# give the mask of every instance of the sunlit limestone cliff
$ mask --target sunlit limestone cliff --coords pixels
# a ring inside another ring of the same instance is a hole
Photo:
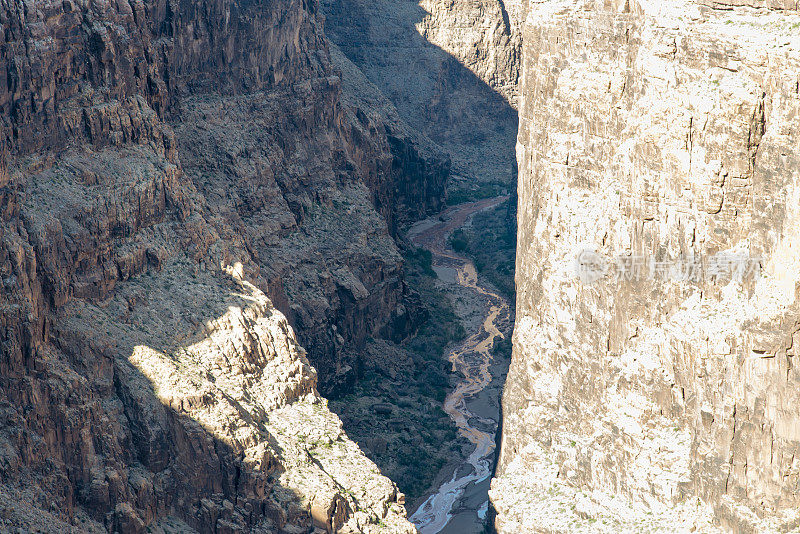
[[[798,148],[800,25],[796,2],[660,1],[529,1],[523,31],[522,76],[519,88],[517,310],[513,360],[505,388],[502,451],[491,493],[499,532],[739,531],[774,532],[800,528],[800,376],[797,371],[798,317],[800,154]],[[598,279],[576,277],[576,255],[590,250],[592,265],[607,266]],[[738,273],[719,265],[720,258],[736,258],[750,267]],[[648,263],[638,276],[621,268],[641,258]],[[683,265],[683,272],[665,272],[663,265]]]

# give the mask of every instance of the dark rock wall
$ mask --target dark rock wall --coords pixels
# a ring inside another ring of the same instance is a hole
[[[420,156],[409,138],[394,135],[378,122],[365,126],[353,122],[359,111],[342,103],[340,75],[330,60],[314,1],[67,2],[2,1],[0,55],[0,276],[3,282],[0,303],[0,474],[2,503],[31,503],[31,513],[12,505],[10,524],[60,531],[68,524],[135,532],[174,517],[201,531],[271,529],[310,522],[307,512],[286,505],[271,474],[282,462],[266,462],[258,473],[242,462],[246,442],[222,439],[156,398],[153,385],[127,362],[136,347],[148,345],[170,353],[201,336],[238,296],[227,281],[231,268],[268,295],[293,323],[325,390],[344,386],[356,376],[360,348],[367,337],[413,327],[413,300],[401,278],[401,260],[392,236],[397,222],[439,208],[448,161]],[[241,356],[235,340],[228,349]],[[198,397],[195,410],[208,402]]]
[[[323,39],[314,15],[315,6],[304,2],[282,1],[235,2],[228,0],[209,2],[173,1],[103,2],[70,0],[65,2],[4,2],[1,15],[4,32],[2,47],[2,69],[7,75],[0,80],[0,104],[12,152],[30,152],[53,147],[77,137],[96,143],[111,142],[114,117],[103,117],[101,104],[117,101],[124,108],[132,96],[141,95],[162,119],[172,109],[180,96],[190,89],[236,93],[289,84],[312,75],[319,76],[329,70]],[[137,123],[117,133],[123,142],[144,137]]]

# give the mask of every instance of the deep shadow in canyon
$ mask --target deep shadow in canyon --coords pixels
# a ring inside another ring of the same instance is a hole
[[[454,161],[447,199],[449,205],[510,192],[510,198],[501,205],[475,215],[458,233],[465,246],[457,251],[474,259],[482,278],[494,285],[513,305],[516,222],[516,170],[515,151],[517,114],[507,98],[462,64],[461,60],[427,40],[416,27],[432,15],[416,2],[330,0],[323,3],[327,35],[344,54],[332,53],[335,64],[343,70],[344,93],[366,94],[373,84],[387,97],[404,122],[443,149]],[[424,319],[407,338],[369,339],[353,389],[335,397],[329,406],[340,415],[349,436],[358,442],[364,452],[407,494],[410,515],[433,484],[441,482],[440,470],[472,452],[468,441],[456,433],[454,423],[440,408],[445,396],[458,381],[447,359],[448,350],[476,328],[476,318],[484,311],[481,304],[438,279],[432,267],[430,251],[417,248],[404,239],[402,228],[399,238],[404,251],[406,279],[413,292],[420,295]],[[495,343],[498,359],[510,359],[510,338]],[[507,18],[498,22],[509,34],[512,30]]]
[[[504,189],[515,191],[517,114],[508,99],[463,64],[467,59],[480,66],[480,61],[491,53],[490,43],[506,47],[506,58],[493,60],[491,76],[508,79],[508,84],[516,85],[519,43],[512,39],[513,28],[506,21],[492,21],[489,26],[482,18],[490,6],[482,7],[481,3],[465,2],[460,6],[445,2],[432,2],[437,13],[429,13],[416,1],[392,2],[388,0],[325,0],[322,7],[326,18],[325,33],[361,71],[393,104],[405,122],[443,148],[454,159],[448,192],[451,204],[482,197],[496,196]],[[420,30],[452,43],[465,57],[457,57],[429,41]],[[502,1],[498,1],[498,16],[505,11]]]

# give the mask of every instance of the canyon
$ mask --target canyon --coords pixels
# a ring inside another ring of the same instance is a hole
[[[408,233],[413,242],[431,251],[433,256],[433,267],[442,281],[453,286],[450,291],[458,295],[457,288],[468,293],[468,297],[456,297],[462,301],[469,298],[476,313],[467,337],[449,350],[448,359],[461,379],[443,401],[444,409],[470,443],[471,450],[463,462],[443,470],[437,478],[438,487],[421,501],[411,518],[421,534],[444,532],[462,533],[484,531],[488,509],[488,484],[496,458],[496,444],[499,427],[499,391],[508,368],[508,358],[497,350],[510,335],[513,318],[508,300],[479,278],[474,262],[450,248],[446,242],[455,231],[473,225],[477,214],[495,208],[508,198],[501,197],[464,204],[448,209],[438,217],[422,221],[411,228]]]
[[[413,531],[404,514],[402,494],[352,442],[318,391],[329,392],[353,382],[366,338],[386,332],[400,336],[415,329],[419,304],[402,279],[402,259],[393,236],[399,222],[435,211],[442,205],[450,158],[376,110],[364,111],[343,100],[341,79],[328,53],[315,4],[302,2],[6,2],[0,10],[4,32],[2,104],[2,364],[2,527],[44,531],[198,532]]]
[[[429,348],[421,359],[402,344],[430,340],[420,333],[432,310],[410,283],[404,227],[443,208],[455,151],[435,142],[387,97],[324,33],[322,7],[313,1],[10,1],[0,5],[3,33],[0,51],[0,183],[2,302],[0,530],[99,532],[413,532],[404,508],[405,496],[362,451],[385,463],[380,442],[350,439],[365,421],[329,401],[351,393],[374,375],[378,391],[391,390],[399,368],[420,375],[414,402],[428,406],[439,393],[427,391],[426,376],[447,384],[446,360]],[[402,424],[438,426],[425,462],[460,454],[458,433],[444,412],[413,407]],[[508,142],[490,164],[504,171],[490,186],[512,188],[513,146]],[[516,134],[515,116],[501,98],[489,101],[509,140]],[[459,84],[460,71],[441,52],[439,69]],[[483,85],[470,78],[460,92],[479,101]],[[403,469],[409,489],[424,484],[411,465]],[[389,453],[409,458],[415,444],[393,446]],[[368,409],[369,424],[384,405]]]
[[[241,533],[720,532],[784,532],[800,530],[797,344],[798,220],[800,13],[790,0],[196,0],[0,0],[0,499],[0,532]]]

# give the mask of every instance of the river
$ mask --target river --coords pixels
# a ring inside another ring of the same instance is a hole
[[[511,323],[511,309],[506,299],[486,286],[479,277],[472,261],[452,250],[448,244],[448,237],[457,229],[465,225],[476,212],[495,207],[508,197],[499,197],[453,206],[441,214],[414,225],[408,233],[413,244],[431,250],[434,269],[439,273],[455,271],[450,282],[475,293],[480,304],[482,321],[474,325],[465,340],[452,348],[448,357],[460,379],[456,386],[446,397],[443,408],[456,424],[460,433],[473,445],[474,449],[465,460],[449,464],[440,475],[438,488],[427,496],[410,518],[421,534],[482,532],[488,504],[488,487],[495,456],[495,433],[498,428],[499,414],[499,397],[504,376],[496,376],[506,370],[508,362],[496,362],[491,350],[495,339],[510,335]],[[446,277],[440,275],[447,285]]]

